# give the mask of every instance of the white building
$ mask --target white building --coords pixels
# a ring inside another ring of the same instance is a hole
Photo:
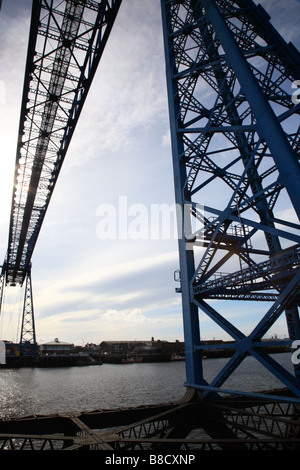
[[[64,342],[59,341],[57,337],[55,340],[50,342],[39,345],[41,354],[57,355],[70,354],[74,348],[74,344],[70,343]]]

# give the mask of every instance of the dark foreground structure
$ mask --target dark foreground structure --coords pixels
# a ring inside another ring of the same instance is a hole
[[[75,449],[179,449],[183,448],[258,449],[297,449],[299,444],[300,362],[296,350],[300,343],[299,295],[300,275],[300,184],[299,150],[300,146],[299,104],[300,55],[293,45],[286,42],[271,24],[269,14],[253,0],[161,0],[162,24],[166,65],[166,77],[169,109],[174,183],[178,220],[179,269],[175,274],[182,303],[185,350],[187,397],[179,403],[120,410],[97,411],[64,415],[3,420],[0,424],[2,449],[48,448]],[[26,354],[23,345],[36,343],[31,281],[31,258],[52,194],[91,84],[121,4],[122,0],[33,0],[32,16],[21,108],[8,247],[0,278],[0,301],[6,285],[26,285],[20,340],[20,354]],[[282,383],[284,390],[279,393],[245,393],[242,382],[236,391],[224,390],[223,386],[248,355],[252,356]],[[232,352],[226,364],[212,380],[206,379],[203,368],[203,352],[208,346],[204,344],[200,327],[203,317],[231,337],[226,346]],[[284,316],[287,332],[286,346],[290,347],[293,355],[292,372],[279,364],[264,348],[276,345],[273,341],[264,341],[274,324]],[[254,304],[257,314],[253,315],[253,327],[247,334],[240,328]],[[223,306],[226,302],[236,306],[230,311]]]
[[[280,393],[273,391],[274,400],[236,397],[205,401],[198,393],[188,389],[186,396],[179,402],[175,403],[152,405],[133,408],[100,410],[44,416],[32,416],[16,419],[9,419],[0,423],[0,450],[88,450],[117,451],[125,450],[163,452],[194,452],[206,450],[223,450],[238,451],[261,450],[300,450],[300,432],[299,405],[280,401]]]

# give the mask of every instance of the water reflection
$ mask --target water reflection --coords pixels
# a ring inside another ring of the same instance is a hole
[[[174,363],[156,363],[119,365],[105,364],[99,366],[41,369],[43,368],[28,368],[12,370],[0,369],[0,416],[14,416],[90,410],[102,408],[111,408],[158,403],[180,399],[185,394],[185,362]],[[270,374],[252,357],[247,357],[237,370],[224,386],[231,389],[242,389],[246,391],[254,391],[282,387],[281,383]],[[208,359],[204,361],[205,378],[210,382],[224,366],[228,359]],[[290,354],[276,354],[274,359],[292,370]]]

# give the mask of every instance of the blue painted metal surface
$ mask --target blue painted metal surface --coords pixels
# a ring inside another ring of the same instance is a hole
[[[294,364],[294,372],[288,371],[266,352],[265,346],[273,344],[272,340],[266,341],[271,328],[281,316],[286,316],[287,341],[290,345],[300,337],[299,306],[300,183],[299,150],[299,104],[294,104],[291,97],[293,84],[300,76],[300,55],[291,44],[287,44],[272,26],[268,14],[251,0],[161,0],[163,25],[176,202],[182,207],[191,206],[189,221],[179,219],[179,234],[183,232],[182,225],[195,227],[195,220],[199,223],[192,236],[179,238],[181,292],[186,350],[187,385],[203,391],[203,396],[233,391],[223,385],[250,354],[294,394],[296,402],[300,400],[299,364]],[[209,318],[230,340],[224,347],[234,348],[235,352],[215,378],[207,380],[202,361],[202,327]],[[258,323],[253,313],[254,324],[248,332],[242,317],[250,315],[254,302],[259,306],[260,314]],[[239,302],[240,310],[237,321],[228,312],[226,302],[232,306]],[[242,387],[233,393],[246,394]]]

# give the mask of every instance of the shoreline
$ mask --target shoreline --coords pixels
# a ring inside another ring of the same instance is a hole
[[[0,369],[13,369],[25,367],[37,367],[41,368],[52,367],[75,367],[92,366],[106,364],[124,364],[145,363],[174,362],[185,361],[184,354],[173,353],[169,354],[161,352],[159,353],[140,353],[134,354],[106,353],[94,355],[87,354],[40,355],[36,357],[28,356],[6,356],[6,364],[0,364]],[[227,358],[232,356],[235,351],[235,347],[219,347],[212,347],[206,348],[204,343],[202,351],[202,359]],[[262,347],[262,350],[268,354],[285,353],[291,352],[290,346],[277,344],[279,345]]]

